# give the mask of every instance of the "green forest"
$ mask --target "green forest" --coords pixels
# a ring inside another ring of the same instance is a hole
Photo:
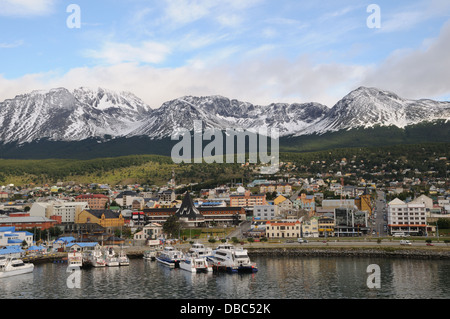
[[[130,155],[126,156],[83,160],[65,159],[22,160],[0,159],[0,185],[10,184],[21,185],[33,184],[37,185],[71,181],[79,183],[101,183],[113,185],[138,183],[149,185],[161,185],[167,183],[171,178],[174,171],[178,184],[200,183],[204,184],[225,181],[247,182],[258,177],[257,172],[253,170],[254,166],[243,166],[239,164],[189,164],[174,164],[170,157],[158,155]],[[287,171],[298,176],[334,171],[353,172],[358,172],[362,175],[382,169],[388,174],[394,170],[418,170],[422,172],[432,171],[435,176],[445,177],[449,169],[450,143],[426,143],[420,144],[373,147],[340,148],[313,152],[286,152],[280,153],[281,170],[279,176]],[[343,158],[347,161],[346,166],[341,165]],[[264,176],[264,178],[275,178],[278,176]]]

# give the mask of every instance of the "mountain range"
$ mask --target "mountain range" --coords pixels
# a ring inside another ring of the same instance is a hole
[[[59,153],[55,148],[62,143],[81,143],[89,141],[93,146],[115,140],[130,144],[137,139],[152,140],[159,145],[169,138],[175,130],[184,128],[192,131],[194,120],[201,120],[205,126],[224,130],[228,128],[257,129],[264,126],[278,129],[283,142],[288,144],[296,138],[315,138],[355,131],[393,128],[401,131],[426,123],[444,125],[444,141],[449,141],[448,130],[450,115],[450,102],[440,102],[427,99],[415,100],[404,99],[391,92],[374,88],[360,87],[345,96],[332,107],[313,102],[307,103],[275,103],[263,106],[219,96],[186,96],[163,103],[159,108],[154,109],[130,92],[116,92],[101,88],[93,89],[81,88],[70,91],[64,88],[57,88],[45,91],[35,91],[0,102],[0,157],[13,157],[31,145],[41,142],[55,145],[52,152]],[[152,153],[159,153],[154,148]]]

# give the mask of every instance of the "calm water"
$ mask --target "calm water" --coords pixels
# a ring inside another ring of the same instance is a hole
[[[398,299],[450,299],[450,262],[441,260],[418,260],[363,258],[307,258],[301,257],[291,258],[254,257],[253,260],[258,264],[259,272],[252,274],[191,274],[180,269],[170,269],[154,261],[146,261],[142,259],[132,259],[129,266],[113,268],[101,268],[83,269],[81,273],[80,288],[68,288],[67,279],[70,275],[65,264],[50,264],[36,265],[33,274],[0,279],[0,295],[6,299],[123,299],[177,299],[181,298],[200,299],[333,299],[339,298]],[[366,269],[371,264],[378,264],[381,270],[381,289],[369,289],[366,284],[368,276]]]

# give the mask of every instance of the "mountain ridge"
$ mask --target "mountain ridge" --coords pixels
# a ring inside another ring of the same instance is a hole
[[[82,87],[70,91],[65,88],[56,88],[48,90],[37,90],[0,102],[0,144],[23,144],[44,140],[69,142],[90,139],[108,140],[118,138],[130,138],[142,136],[157,140],[167,138],[178,129],[192,130],[194,121],[202,121],[205,127],[211,127],[223,130],[228,128],[256,130],[262,127],[279,130],[281,137],[297,137],[381,126],[403,128],[421,123],[442,120],[446,122],[450,120],[450,102],[443,102],[427,99],[413,100],[405,99],[392,92],[380,90],[376,88],[360,87],[347,94],[331,108],[317,102],[297,103],[273,103],[263,106],[228,98],[220,95],[206,96],[185,96],[163,103],[158,109],[153,109],[134,94],[127,92],[117,92],[102,88],[90,88]]]

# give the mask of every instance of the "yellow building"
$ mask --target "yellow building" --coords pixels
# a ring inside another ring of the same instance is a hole
[[[266,222],[266,236],[269,238],[301,238],[301,225],[300,221],[290,222],[272,221]]]
[[[322,237],[330,237],[334,236],[334,231],[335,223],[334,218],[325,216],[323,216],[319,218],[318,222],[318,226],[319,236]]]
[[[313,216],[315,217],[311,217],[310,220],[304,221],[302,224],[302,232],[304,237],[319,237],[319,217]]]
[[[120,212],[115,212],[111,210],[84,210],[76,215],[75,223],[81,224],[90,223],[97,224],[105,228],[111,228],[120,227],[124,225],[124,218]]]
[[[279,195],[276,199],[275,197],[274,204],[274,205],[278,205],[285,201],[287,198],[281,195]]]

